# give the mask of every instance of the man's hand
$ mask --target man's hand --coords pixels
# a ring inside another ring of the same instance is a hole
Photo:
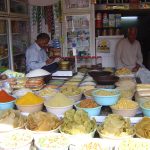
[[[136,65],[133,69],[132,67],[132,72],[137,72],[139,70],[140,66],[141,65],[137,64]]]
[[[55,57],[54,62],[58,62],[57,63],[62,59],[60,58],[56,58]]]
[[[53,59],[47,59],[46,61],[46,65],[47,65],[53,62]]]

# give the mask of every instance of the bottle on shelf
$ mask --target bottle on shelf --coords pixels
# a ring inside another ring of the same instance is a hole
[[[114,28],[115,26],[115,14],[108,14],[109,18],[109,26],[110,28]]]
[[[96,3],[97,4],[101,4],[101,0],[97,0]]]
[[[116,0],[116,3],[122,3],[122,0]]]
[[[108,0],[108,3],[114,3],[114,0]]]
[[[108,15],[109,14],[105,13],[103,15],[103,27],[106,28],[107,28],[109,23],[108,19]]]
[[[102,21],[102,14],[101,13],[97,13],[96,16],[96,24],[95,22],[96,28],[102,28],[102,24],[103,26]]]
[[[116,28],[120,28],[121,26],[121,14],[115,14],[115,26]]]
[[[103,35],[102,34],[102,29],[96,29],[96,37]]]

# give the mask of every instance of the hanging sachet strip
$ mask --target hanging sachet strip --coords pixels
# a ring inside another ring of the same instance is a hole
[[[54,20],[53,11],[53,7],[51,4],[50,6],[46,6],[44,7],[45,17],[45,22],[48,26],[48,30],[51,34],[52,36],[52,38],[55,32]]]
[[[34,25],[36,25],[36,17],[37,7],[35,6],[31,6],[31,11],[32,15],[31,20],[31,30],[33,33],[34,29]]]
[[[37,17],[36,15],[37,21],[37,32],[40,33],[42,32],[42,7],[41,6],[37,6]]]

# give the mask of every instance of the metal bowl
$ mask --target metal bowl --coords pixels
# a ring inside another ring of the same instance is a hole
[[[105,76],[108,76],[112,74],[111,72],[107,71],[103,71],[95,70],[91,70],[93,71],[89,71],[88,74],[92,77],[99,76],[103,76],[101,77]]]
[[[93,79],[98,83],[96,84],[105,85],[114,85],[119,79],[119,77],[113,75],[101,76],[95,75],[94,77],[93,75]]]

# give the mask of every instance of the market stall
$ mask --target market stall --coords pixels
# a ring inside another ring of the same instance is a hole
[[[65,79],[53,79],[51,74],[41,69],[34,70],[25,75],[26,74],[15,72],[10,70],[4,71],[5,79],[1,80],[0,101],[0,107],[1,111],[0,116],[0,133],[4,135],[0,143],[0,148],[6,148],[10,147],[19,148],[28,145],[29,149],[38,149],[42,148],[61,149],[61,148],[73,150],[76,149],[91,149],[91,147],[97,149],[115,149],[120,150],[123,146],[125,150],[129,148],[136,149],[139,147],[144,150],[150,146],[149,140],[149,131],[148,127],[150,121],[148,117],[150,114],[148,89],[149,90],[149,84],[137,84],[135,76],[130,70],[124,68],[119,70],[114,71],[110,69],[106,68],[105,69],[99,70],[81,71],[74,75]],[[15,137],[11,143],[4,142],[5,139]],[[24,142],[17,142],[20,140],[24,140]]]

